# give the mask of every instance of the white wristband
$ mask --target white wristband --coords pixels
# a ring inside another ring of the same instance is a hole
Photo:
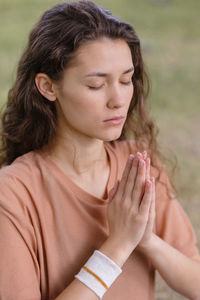
[[[113,261],[108,257],[101,252],[97,250],[95,250],[93,254],[81,269],[79,273],[74,277],[78,279],[96,293],[97,296],[101,299],[105,293],[122,271],[120,267]]]

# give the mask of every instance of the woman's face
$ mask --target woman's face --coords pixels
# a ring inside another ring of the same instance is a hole
[[[121,39],[114,39],[103,38],[99,40],[88,42],[79,48],[76,53],[74,64],[66,68],[63,78],[56,87],[57,106],[59,126],[63,134],[67,128],[72,133],[77,133],[88,138],[98,139],[105,141],[111,141],[116,139],[121,135],[122,129],[126,119],[128,110],[133,94],[134,87],[132,83],[133,69],[133,63],[130,49],[125,41]]]

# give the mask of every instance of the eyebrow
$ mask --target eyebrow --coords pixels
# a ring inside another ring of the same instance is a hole
[[[89,74],[88,74],[84,77],[93,77],[91,76],[105,77],[109,75],[108,73],[94,72]],[[132,67],[130,68],[122,73],[122,74],[126,74],[134,71],[134,67]]]

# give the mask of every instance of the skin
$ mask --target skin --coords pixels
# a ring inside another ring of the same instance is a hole
[[[120,39],[114,40],[103,38],[83,45],[76,51],[75,63],[65,70],[63,78],[60,82],[54,82],[44,73],[37,74],[35,81],[39,92],[50,101],[56,101],[59,122],[56,136],[53,142],[45,149],[61,168],[75,180],[82,187],[96,196],[104,195],[106,185],[109,173],[109,166],[103,142],[117,139],[120,135],[125,121],[118,125],[105,124],[104,120],[121,115],[126,117],[134,90],[131,80],[133,74],[130,70],[134,67],[130,50],[126,42]],[[190,299],[196,300],[200,299],[200,263],[194,259],[188,258],[155,235],[152,230],[155,218],[155,184],[154,179],[150,177],[150,160],[145,153],[138,153],[134,158],[129,156],[121,181],[116,183],[113,189],[109,192],[110,204],[108,208],[108,219],[110,230],[110,234],[108,238],[99,249],[101,251],[122,267],[130,255],[137,248],[147,256],[161,275],[172,288]],[[59,300],[98,300],[96,294],[75,278],[70,285],[55,299]],[[102,72],[105,76],[85,76],[95,72]],[[74,148],[76,152],[76,161],[74,165]],[[90,89],[95,87],[99,89]]]
[[[105,196],[105,188],[109,175],[109,165],[107,155],[104,148],[103,142],[117,139],[121,134],[133,93],[134,88],[131,79],[134,72],[134,68],[131,53],[127,43],[122,40],[112,40],[105,38],[94,42],[89,42],[78,49],[76,56],[75,63],[64,71],[63,78],[60,82],[52,82],[46,74],[41,73],[37,74],[35,81],[40,92],[50,101],[55,101],[57,109],[59,122],[56,137],[51,145],[46,150],[54,161],[81,187],[97,197]],[[124,116],[123,122],[119,125],[108,125],[103,121],[120,115]],[[89,74],[98,72],[108,74],[105,76],[86,76]],[[76,151],[76,156],[74,161],[74,154]],[[92,179],[94,185],[90,185]],[[123,74],[126,70],[127,74]],[[92,88],[100,88],[97,90]]]

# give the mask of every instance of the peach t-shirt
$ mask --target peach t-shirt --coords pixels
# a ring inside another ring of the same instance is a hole
[[[41,151],[32,151],[18,158],[9,166],[2,168],[0,172],[0,299],[5,300],[13,299],[18,300],[52,300],[67,287],[95,249],[99,248],[108,236],[107,211],[108,199],[99,199],[88,193],[77,185],[51,160],[49,156]],[[196,246],[196,239],[190,222],[177,201],[173,198],[169,199],[165,185],[157,181],[156,188],[157,200],[155,230],[159,236],[188,256],[193,257],[199,255]],[[122,269],[123,271],[103,297],[106,300],[152,300],[154,296],[154,270],[150,262],[139,251],[135,250],[124,265]],[[137,151],[132,141],[122,141],[124,142],[104,143],[110,161],[110,173],[107,185],[107,192],[112,188],[116,180],[121,178],[124,167],[129,154]],[[166,174],[161,175],[169,186]]]

